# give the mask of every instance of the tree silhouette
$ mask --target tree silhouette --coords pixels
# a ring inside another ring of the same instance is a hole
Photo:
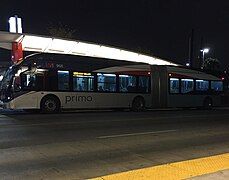
[[[220,61],[218,59],[214,58],[208,58],[204,61],[203,68],[203,69],[209,71],[216,72],[220,71]]]

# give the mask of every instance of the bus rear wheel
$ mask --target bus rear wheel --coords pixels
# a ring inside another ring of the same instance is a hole
[[[47,96],[43,98],[41,102],[41,111],[44,113],[55,113],[59,112],[60,108],[60,104],[59,99],[53,96]]]
[[[145,103],[144,98],[140,97],[137,97],[133,100],[132,105],[132,110],[136,112],[144,111],[145,109]]]
[[[213,103],[211,98],[209,97],[208,97],[204,99],[203,106],[204,109],[212,109]]]

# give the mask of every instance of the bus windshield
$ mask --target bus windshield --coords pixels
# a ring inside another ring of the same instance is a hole
[[[9,85],[10,86],[12,82],[12,78],[14,74],[13,72],[13,68],[11,66],[5,73],[2,80],[1,85],[1,89],[3,90],[4,89],[8,89]]]
[[[11,66],[5,73],[3,77],[3,79],[1,83],[1,99],[2,101],[9,100],[11,99],[12,95],[12,88],[13,78],[15,74],[15,73],[17,70],[17,68],[13,66]]]

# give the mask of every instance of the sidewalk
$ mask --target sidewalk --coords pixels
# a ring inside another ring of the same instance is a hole
[[[172,163],[151,167],[123,172],[115,174],[107,175],[100,177],[95,178],[95,180],[120,180],[124,179],[131,180],[139,180],[156,179],[166,180],[195,179],[207,179],[211,178],[215,180],[216,179],[228,179],[229,175],[229,153],[224,154],[195,159],[184,161]]]
[[[219,172],[204,175],[192,178],[189,179],[192,180],[224,180],[229,179],[229,170],[226,170],[222,171],[217,171]]]

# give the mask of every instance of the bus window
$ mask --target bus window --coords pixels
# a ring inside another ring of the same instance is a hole
[[[180,84],[179,83],[179,79],[177,78],[170,78],[170,93],[175,94],[175,93],[179,93]]]
[[[76,91],[93,91],[94,89],[94,76],[89,73],[85,73],[73,72],[73,90]]]
[[[28,90],[34,90],[36,85],[35,82],[36,82],[36,78],[35,74],[24,74],[22,78],[23,88],[23,89]]]
[[[135,76],[123,75],[119,75],[119,91],[122,92],[136,92],[136,78]]]
[[[211,81],[211,90],[218,91],[223,91],[223,82],[221,81]]]
[[[208,91],[209,89],[209,81],[205,80],[196,80],[196,91]]]
[[[149,92],[149,80],[150,78],[146,76],[140,76],[139,79],[139,85],[138,83],[139,92],[143,92],[144,93]]]
[[[58,90],[69,90],[69,71],[58,71]]]
[[[188,93],[193,91],[194,89],[194,80],[192,79],[181,79],[181,93]]]
[[[21,77],[19,76],[15,76],[14,78],[13,85],[14,91],[16,91],[16,92],[21,90]]]
[[[98,78],[98,91],[100,91],[115,92],[116,90],[116,75],[114,74],[103,74],[99,73],[97,74]]]

